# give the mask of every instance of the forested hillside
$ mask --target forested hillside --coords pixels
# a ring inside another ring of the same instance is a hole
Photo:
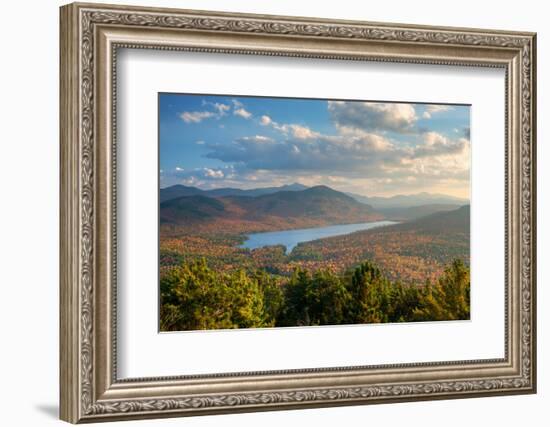
[[[469,266],[470,248],[470,205],[447,212],[440,212],[411,221],[370,230],[356,232],[345,236],[338,236],[299,244],[292,253],[293,258],[301,261],[310,268],[319,268],[328,264],[323,260],[330,260],[330,265],[338,271],[368,259],[375,261],[384,269],[390,278],[406,281],[423,281],[427,278],[434,279],[441,275],[446,264],[457,257]]]
[[[213,231],[221,229],[235,229],[252,231],[297,228],[335,224],[358,223],[382,219],[383,215],[375,211],[369,206],[358,202],[350,196],[323,186],[317,186],[303,190],[283,191],[257,196],[231,196],[211,197],[200,194],[196,194],[169,199],[160,204],[160,221],[167,231],[173,227],[198,229],[205,231]]]

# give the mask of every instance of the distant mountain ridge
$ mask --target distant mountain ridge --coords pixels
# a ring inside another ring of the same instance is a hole
[[[370,206],[360,203],[349,196],[325,186],[315,186],[304,190],[288,191],[279,191],[269,194],[265,194],[253,197],[236,195],[212,197],[201,194],[194,194],[167,200],[160,204],[160,217],[161,223],[180,225],[203,225],[208,223],[229,224],[241,221],[251,222],[268,225],[275,224],[303,225],[308,226],[367,222],[382,219],[382,215],[373,210]]]
[[[442,194],[434,194],[425,192],[408,195],[398,195],[389,197],[365,196],[354,193],[345,192],[345,194],[353,198],[359,202],[370,206],[376,209],[385,209],[419,207],[425,205],[434,205],[461,206],[469,203],[470,200]],[[251,189],[223,188],[207,190],[203,190],[196,187],[181,185],[180,184],[160,189],[160,202],[185,196],[200,195],[211,197],[237,196],[254,197],[284,191],[301,191],[311,188],[299,183],[295,183],[276,187],[263,187]]]
[[[421,193],[406,195],[397,195],[389,197],[368,196],[364,196],[352,193],[346,193],[360,202],[371,205],[374,209],[397,208],[403,208],[416,207],[424,205],[450,205],[461,206],[469,203],[470,200],[442,194],[435,194],[424,192]]]
[[[180,184],[160,189],[160,201],[161,203],[168,200],[186,196],[201,195],[211,197],[238,196],[253,197],[270,194],[282,191],[301,191],[307,189],[308,187],[298,183],[291,184],[277,187],[267,187],[251,189],[223,188],[208,190],[203,190],[196,187],[181,185]]]
[[[387,207],[377,208],[376,210],[384,215],[386,219],[398,221],[410,221],[439,212],[443,212],[455,210],[457,209],[458,205],[454,204],[427,204],[425,205],[406,207]]]
[[[470,232],[470,205],[465,205],[453,210],[434,213],[411,221],[386,227],[380,232],[391,231],[414,231],[429,235],[439,235],[443,233],[463,233],[469,236]]]
[[[391,197],[368,197],[350,193],[344,193],[323,185],[311,187],[295,183],[278,187],[268,187],[251,189],[223,188],[208,190],[203,190],[196,187],[177,185],[160,189],[161,213],[160,217],[161,223],[177,225],[206,224],[210,221],[230,227],[231,221],[254,223],[257,226],[271,224],[268,228],[292,228],[298,225],[305,227],[343,223],[364,222],[382,219],[403,221],[408,224],[418,219],[438,213],[443,213],[454,210],[469,203],[469,201],[441,194],[420,193],[412,195],[399,195]]]

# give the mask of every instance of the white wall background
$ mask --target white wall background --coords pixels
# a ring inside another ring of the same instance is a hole
[[[1,41],[2,65],[0,69],[0,201],[0,317],[2,348],[0,352],[0,423],[9,426],[44,426],[62,424],[57,419],[58,385],[58,103],[58,8],[62,3],[56,0],[8,2],[2,7]],[[550,75],[550,35],[544,3],[536,0],[483,2],[468,0],[457,2],[395,0],[386,2],[279,0],[275,1],[217,0],[132,0],[133,4],[173,7],[348,19],[534,31],[538,32],[538,112],[539,202],[538,247],[539,255],[538,286],[539,318],[538,323],[539,395],[500,397],[385,405],[259,413],[179,419],[127,422],[123,426],[174,425],[198,426],[363,425],[397,425],[405,422],[411,426],[472,426],[489,424],[498,426],[529,425],[544,425],[550,403],[550,378],[547,367],[550,359],[550,337],[545,336],[550,319],[550,293],[546,287],[550,274],[550,268],[545,260],[550,254],[550,241],[544,239],[550,228],[550,204],[547,190],[550,174],[544,165],[550,162],[550,150],[545,143],[549,136],[550,126],[542,118],[550,116],[550,103],[546,76]]]

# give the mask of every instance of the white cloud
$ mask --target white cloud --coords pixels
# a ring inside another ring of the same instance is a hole
[[[206,119],[217,116],[212,112],[208,111],[195,111],[193,112],[184,112],[180,114],[180,118],[186,123],[198,123],[205,119]]]
[[[252,117],[252,114],[248,111],[242,107],[238,108],[233,111],[233,114],[241,117],[245,119],[248,119]]]
[[[464,138],[454,139],[450,139],[436,132],[428,132],[423,135],[423,143],[416,146],[414,151],[415,157],[457,154],[463,152],[469,144],[468,140]]]
[[[338,101],[328,101],[328,109],[334,123],[337,127],[356,128],[365,131],[391,131],[401,133],[408,133],[412,131],[417,120],[415,108],[411,104],[393,103],[356,102]]]
[[[189,176],[191,177],[186,178],[181,181],[183,184],[191,186],[194,185],[198,184],[199,180],[195,177],[193,176]]]
[[[204,176],[210,178],[219,179],[224,178],[224,172],[221,170],[216,170],[208,168],[204,168]]]
[[[214,103],[213,105],[216,110],[217,110],[219,115],[222,116],[226,115],[229,110],[230,110],[230,106],[222,103]]]
[[[431,118],[433,114],[444,112],[451,110],[452,108],[451,106],[438,104],[431,104],[426,107],[426,109],[423,114],[423,118],[427,119]]]
[[[264,126],[270,126],[276,130],[284,134],[291,134],[294,138],[301,139],[310,139],[315,138],[320,136],[319,133],[314,131],[308,127],[296,124],[281,124],[277,122],[272,120],[268,115],[263,115],[260,120],[260,124]]]
[[[315,138],[320,136],[321,135],[317,132],[313,131],[309,128],[304,126],[296,125],[290,125],[291,131],[292,129],[292,134],[295,138],[300,139],[310,139]]]
[[[202,167],[202,168],[187,169],[176,167],[163,173],[163,179],[166,185],[180,184],[189,185],[204,186],[208,187],[212,183],[218,183],[235,178],[235,169],[231,164],[223,167],[217,168]]]
[[[268,142],[273,142],[273,139],[262,135],[257,135],[253,136],[246,136],[239,139],[239,141],[250,141],[259,143]]]
[[[224,116],[230,111],[231,107],[231,105],[218,102],[210,102],[203,99],[201,103],[204,106],[208,106],[213,108],[216,112],[215,114],[219,117],[223,117]]]
[[[195,143],[198,145],[204,145],[205,143],[205,141],[203,140],[197,140]]]
[[[252,113],[251,113],[245,109],[245,107],[243,103],[235,99],[232,99],[233,107],[233,114],[237,116],[239,116],[245,119],[248,119],[252,117]]]
[[[266,115],[262,115],[260,120],[260,124],[264,126],[270,125],[272,123],[272,119],[268,116]]]
[[[186,123],[199,123],[205,119],[214,118],[219,119],[224,116],[230,111],[231,107],[230,105],[216,102],[217,103],[210,102],[203,100],[201,105],[213,108],[216,111],[201,111],[183,112],[179,115],[182,120]]]

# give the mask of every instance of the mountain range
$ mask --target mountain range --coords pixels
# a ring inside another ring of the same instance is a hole
[[[439,212],[451,211],[470,202],[467,200],[441,194],[421,193],[410,195],[398,195],[391,197],[368,197],[350,193],[343,193],[322,185],[310,187],[295,183],[289,185],[250,189],[224,188],[205,190],[190,186],[178,185],[160,189],[160,217],[162,223],[186,225],[215,220],[226,224],[230,221],[248,221],[273,224],[276,219],[279,226],[293,226],[297,224],[314,226],[328,224],[363,222],[381,219],[409,221]]]
[[[205,222],[229,225],[241,221],[265,224],[268,229],[270,225],[309,226],[366,222],[382,219],[382,215],[369,206],[359,202],[344,193],[336,191],[326,186],[317,186],[299,190],[290,190],[273,192],[256,196],[228,195],[214,197],[210,192],[195,192],[186,187],[185,191],[188,195],[172,198],[160,203],[160,217],[161,223],[179,225],[205,224]]]
[[[469,203],[470,200],[442,194],[436,194],[424,192],[408,195],[397,195],[389,197],[372,197],[359,195],[351,193],[346,193],[360,202],[368,204],[376,209],[399,208],[405,208],[429,205],[448,205],[461,206]]]
[[[229,188],[223,188],[208,190],[202,190],[196,187],[181,185],[175,185],[160,189],[160,201],[161,203],[168,200],[186,196],[200,195],[210,197],[239,196],[254,197],[284,191],[301,191],[307,189],[308,187],[298,183],[293,183],[293,184],[276,187],[268,187],[244,190],[245,189]]]
[[[424,210],[420,209],[420,213],[427,214],[441,210],[449,210],[454,207],[461,206],[469,203],[468,199],[459,198],[452,196],[441,194],[436,194],[424,192],[410,195],[397,195],[389,197],[365,196],[353,193],[346,192],[345,194],[353,198],[359,202],[381,211],[388,209],[387,213],[393,217],[403,216],[404,212],[397,211],[398,209],[425,206]],[[295,183],[276,187],[269,187],[250,189],[223,188],[208,190],[203,190],[196,187],[181,185],[175,185],[160,189],[160,202],[185,196],[200,195],[210,197],[238,196],[253,197],[285,191],[301,191],[311,188],[299,183]],[[411,212],[406,212],[406,216],[412,214]]]

